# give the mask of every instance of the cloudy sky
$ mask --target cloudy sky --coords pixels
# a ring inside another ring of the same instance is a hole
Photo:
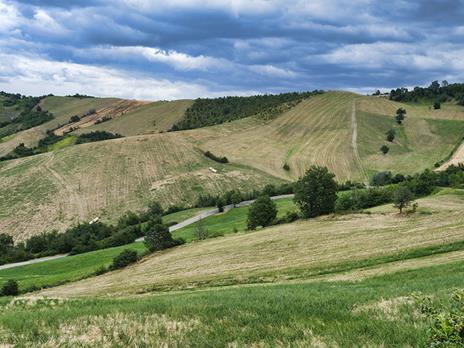
[[[436,79],[464,83],[464,0],[395,0],[385,1],[363,0],[150,0],[17,0],[0,0],[0,90],[37,95],[52,93],[61,95],[77,93],[143,99],[170,99],[320,89],[341,89],[365,92],[402,86],[426,85]]]

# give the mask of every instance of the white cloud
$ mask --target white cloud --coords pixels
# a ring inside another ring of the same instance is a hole
[[[166,64],[177,70],[184,71],[196,70],[205,71],[214,68],[224,68],[230,65],[230,62],[224,59],[220,59],[201,55],[197,56],[193,56],[175,51],[171,50],[168,51],[157,48],[138,46],[134,46],[118,47],[112,46],[110,47],[98,47],[91,49],[87,49],[80,51],[78,50],[74,51],[80,55],[94,54],[99,57],[111,58],[115,56],[129,58],[137,57],[142,57],[149,61]]]
[[[272,77],[281,78],[293,78],[297,76],[299,76],[295,72],[290,70],[277,67],[273,65],[253,65],[248,68],[252,71],[260,74]]]
[[[0,33],[7,33],[12,30],[16,28],[19,24],[20,18],[21,17],[19,12],[13,4],[0,0]]]
[[[61,95],[79,93],[100,96],[108,96],[148,100],[193,98],[210,96],[243,95],[256,93],[256,91],[212,91],[200,84],[138,76],[119,70],[87,65],[55,61],[35,56],[28,56],[0,54],[0,60],[2,64],[0,71],[0,90],[19,92],[24,94],[41,95],[49,93]]]

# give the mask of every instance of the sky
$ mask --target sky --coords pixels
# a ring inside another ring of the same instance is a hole
[[[0,0],[0,90],[31,95],[55,94],[64,95],[75,93],[149,100],[191,98],[314,90],[349,90],[361,93],[371,93],[378,89],[384,91],[399,87],[425,86],[432,81],[464,82],[464,0],[396,0],[384,1],[362,0],[228,0],[80,0]]]

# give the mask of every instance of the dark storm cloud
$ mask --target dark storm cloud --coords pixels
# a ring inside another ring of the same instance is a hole
[[[243,93],[311,89],[348,89],[365,90],[422,84],[435,79],[464,80],[464,67],[462,62],[464,37],[464,1],[439,0],[425,1],[391,1],[387,3],[365,0],[354,2],[346,0],[327,0],[319,2],[274,0],[233,0],[229,1],[209,0],[160,0],[155,2],[142,0],[92,1],[20,1],[0,0],[0,52],[9,55],[3,60],[16,66],[18,61],[32,61],[23,64],[22,69],[31,69],[30,76],[36,76],[35,69],[46,75],[50,74],[57,83],[74,85],[68,76],[72,75],[78,85],[81,74],[70,75],[70,71],[83,71],[87,74],[100,75],[142,76],[157,85],[161,83],[173,86],[166,98],[183,94],[182,87],[199,94]],[[37,66],[37,61],[52,63],[45,70]],[[4,86],[5,72],[0,69],[0,77]],[[14,80],[10,84],[14,89]]]

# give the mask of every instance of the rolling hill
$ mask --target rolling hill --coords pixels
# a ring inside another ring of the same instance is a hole
[[[214,126],[184,131],[150,134],[165,131],[180,119],[192,101],[157,102],[140,105],[108,121],[74,131],[80,133],[95,130],[106,130],[123,134],[126,138],[68,147],[40,155],[0,163],[0,189],[6,198],[0,202],[0,229],[22,239],[34,234],[53,229],[63,230],[71,224],[92,219],[98,215],[105,221],[113,221],[124,211],[143,209],[150,200],[157,199],[165,206],[173,204],[191,204],[200,193],[216,194],[235,187],[245,191],[272,183],[296,180],[312,164],[324,165],[336,174],[338,180],[366,181],[377,170],[388,170],[410,174],[426,168],[433,168],[434,163],[447,157],[462,139],[464,132],[464,108],[453,104],[444,104],[442,110],[429,110],[427,105],[398,103],[377,97],[368,97],[346,92],[329,92],[307,98],[269,121],[258,117],[250,117]],[[58,97],[46,97],[41,105],[55,114],[57,118],[47,123],[20,133],[0,144],[1,151],[27,137],[30,142],[37,141],[46,130],[63,123],[75,114],[82,115],[92,108],[98,111],[118,105],[122,100],[113,99]],[[396,137],[387,155],[382,155],[378,148],[386,143],[385,132],[392,128],[396,130]],[[402,126],[396,125],[393,117],[398,106],[408,109],[407,118]],[[229,159],[230,164],[219,164],[203,156],[202,151],[209,151]],[[290,164],[289,172],[282,168],[284,162]],[[217,175],[210,171],[209,166],[218,169]]]

